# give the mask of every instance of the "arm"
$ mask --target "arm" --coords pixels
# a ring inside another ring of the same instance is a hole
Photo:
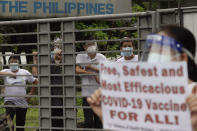
[[[88,69],[98,72],[96,73],[99,73],[99,69],[90,65],[87,65],[86,67],[86,71]]]
[[[76,73],[79,74],[93,74],[93,72],[89,72],[83,69],[79,66],[76,66]],[[95,79],[98,84],[100,83],[99,77],[97,76],[95,76]]]
[[[37,87],[32,87],[29,93],[27,94],[29,95],[33,95],[36,91]],[[36,78],[34,82],[32,83],[36,85],[38,84],[38,80]],[[29,103],[29,102],[31,98],[32,97],[27,97],[26,99],[28,103]]]
[[[33,64],[39,64],[38,63],[38,57],[37,59],[38,52],[34,52],[32,53],[33,55]],[[32,67],[32,73],[34,76],[38,76],[38,67],[35,65],[33,66]]]
[[[5,70],[1,70],[0,73],[0,77],[3,77],[8,76],[14,78],[16,78],[16,74],[12,72],[8,72]]]
[[[76,68],[75,69],[77,74],[92,74],[92,72],[90,72],[85,69],[81,68],[81,66],[77,65],[76,64]],[[80,54],[79,53],[76,57],[76,62],[77,64],[82,63],[84,62],[83,56],[84,58],[84,56]]]
[[[92,72],[89,72],[83,69],[79,66],[76,66],[76,73],[79,74],[92,74]]]
[[[0,72],[0,77],[1,75],[4,76],[16,76],[15,73],[4,72]]]
[[[29,93],[29,95],[33,95],[35,92],[37,88],[38,87],[32,87]],[[36,78],[35,81],[34,80],[33,84],[36,85],[38,84],[38,80]]]
[[[32,53],[33,55],[33,64],[38,64],[38,56],[37,58],[38,52],[34,52]],[[34,76],[38,76],[38,67],[35,65],[33,65],[32,68],[32,73]],[[32,87],[29,93],[27,94],[29,95],[33,95],[36,91],[37,87]],[[32,83],[35,85],[39,84],[38,83],[38,79],[35,79]],[[31,97],[27,97],[27,102],[29,102]]]
[[[91,96],[87,98],[87,101],[94,112],[100,119],[103,123],[102,119],[103,121],[102,112],[101,103],[102,89],[100,88],[96,90]],[[107,131],[111,131],[109,130],[104,130]]]
[[[102,122],[102,117],[103,119],[102,114],[101,101],[101,97],[102,93],[101,95],[102,91],[101,93],[101,88],[100,88],[96,90],[91,96],[87,98],[87,101],[92,109],[95,113],[100,119]]]

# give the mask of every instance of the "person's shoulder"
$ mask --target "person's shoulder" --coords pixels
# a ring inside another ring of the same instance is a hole
[[[86,54],[78,54],[76,57],[76,62],[79,63],[84,62],[88,60],[88,55]]]
[[[138,61],[138,55],[134,55],[133,61]]]
[[[27,74],[31,74],[28,70],[24,69],[21,69],[20,67],[19,71]]]
[[[106,59],[106,56],[100,53],[97,53],[97,56],[98,58],[102,58]]]
[[[0,72],[11,72],[11,69],[2,69]]]
[[[134,55],[134,58],[138,58],[138,55]]]
[[[123,62],[124,61],[124,57],[121,57],[117,59],[116,62]]]
[[[79,58],[83,58],[87,57],[87,54],[77,54],[76,58],[77,57]]]

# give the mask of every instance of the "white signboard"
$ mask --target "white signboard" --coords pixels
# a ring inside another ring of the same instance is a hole
[[[131,0],[0,0],[0,17],[9,18],[25,18],[23,17],[32,18],[55,17],[68,16],[78,16],[97,15],[112,14],[127,13],[131,13]]]
[[[187,70],[186,63],[182,62],[178,63],[156,64],[158,65],[147,63],[122,63],[108,62],[104,62],[100,64],[100,76],[102,88],[102,104],[103,118],[104,128],[106,129],[122,131],[192,131],[191,126],[190,113],[186,103],[185,102],[188,95],[188,90],[186,89],[188,81]]]

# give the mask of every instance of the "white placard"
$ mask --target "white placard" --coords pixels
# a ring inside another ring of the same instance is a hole
[[[188,82],[187,67],[185,62],[159,64],[141,63],[125,63],[105,62],[101,62],[100,65],[100,79],[102,87],[102,104],[103,118],[104,128],[106,129],[124,131],[192,131],[190,116],[190,113],[187,105],[185,102],[188,92],[187,88]]]

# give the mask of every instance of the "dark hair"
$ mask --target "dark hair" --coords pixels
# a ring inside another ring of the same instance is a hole
[[[161,28],[160,32],[164,32],[171,37],[175,39],[175,40],[183,45],[183,48],[187,49],[192,55],[194,59],[195,56],[196,48],[196,41],[194,35],[187,29],[183,27],[180,27],[176,25],[168,25],[166,26],[161,27]],[[189,56],[188,58],[188,63],[187,61],[188,69],[188,74],[190,79],[197,82],[197,66],[195,62],[195,60],[192,60]]]
[[[126,37],[123,37],[125,38],[122,38],[120,43],[120,47],[122,47],[124,42],[131,42],[133,46],[133,42],[130,38]]]
[[[8,62],[9,64],[11,59],[18,60],[19,62],[19,57],[14,55],[11,55],[8,60]]]
[[[82,46],[85,46],[91,43],[94,43],[95,38],[92,36],[86,36],[85,38],[86,42],[82,44],[84,45]]]

